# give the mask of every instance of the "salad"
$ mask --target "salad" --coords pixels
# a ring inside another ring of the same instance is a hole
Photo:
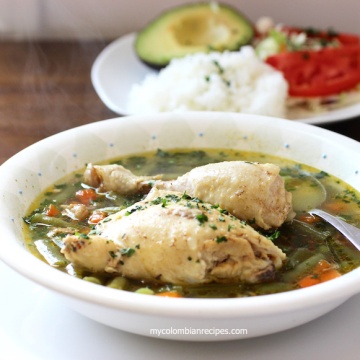
[[[274,25],[271,19],[264,18],[257,21],[257,34],[254,40],[254,44],[258,56],[271,66],[283,73],[289,85],[289,96],[306,98],[338,96],[344,92],[358,91],[360,82],[360,37],[354,34],[338,33],[331,28],[327,30],[320,30],[312,28],[302,28],[279,25]]]

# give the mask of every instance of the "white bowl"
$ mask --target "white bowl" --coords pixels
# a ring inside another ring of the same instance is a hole
[[[96,162],[121,156],[149,150],[193,147],[200,148],[232,148],[268,153],[305,163],[330,173],[344,180],[360,191],[360,165],[358,161],[360,150],[360,143],[345,137],[311,125],[252,115],[225,113],[197,113],[188,113],[116,118],[87,125],[63,132],[39,142],[20,152],[0,167],[0,198],[1,202],[0,225],[1,246],[0,259],[21,274],[57,293],[71,307],[80,313],[99,322],[119,329],[138,334],[169,339],[197,341],[219,341],[254,337],[281,331],[303,324],[330,311],[360,291],[360,268],[337,279],[308,288],[277,294],[247,298],[225,299],[180,299],[155,297],[102,287],[74,278],[47,265],[28,252],[23,243],[23,217],[38,194],[65,175],[83,167],[86,162]]]

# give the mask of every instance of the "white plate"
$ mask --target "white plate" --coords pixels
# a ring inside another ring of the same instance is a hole
[[[288,358],[294,360],[311,359],[315,356],[329,360],[342,358],[355,359],[358,352],[358,342],[355,335],[360,315],[360,294],[354,297],[327,315],[295,329],[276,334],[248,340],[207,343],[188,342],[185,347],[183,342],[153,339],[123,332],[100,324],[82,316],[65,306],[58,297],[51,292],[33,283],[11,270],[0,261],[0,280],[1,286],[0,307],[0,360],[59,360],[142,359],[146,355],[147,360],[174,359],[178,360],[193,359],[195,353],[198,360],[218,359],[251,358],[252,360],[269,359],[283,359]]]
[[[94,63],[91,72],[91,79],[96,92],[105,105],[111,110],[120,115],[130,115],[126,109],[127,98],[133,84],[141,82],[148,73],[156,73],[156,71],[143,64],[137,57],[133,48],[135,33],[130,33],[112,42],[99,54]],[[296,121],[318,125],[328,123],[346,120],[360,115],[360,102],[356,104],[310,117],[295,120]]]

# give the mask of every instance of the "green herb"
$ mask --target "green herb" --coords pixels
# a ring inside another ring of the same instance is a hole
[[[191,197],[187,194],[185,193],[187,192],[184,192],[181,198],[181,199],[186,200],[191,200]]]
[[[201,225],[208,221],[208,219],[207,215],[203,214],[198,214],[197,216],[196,214],[196,219],[198,220]]]
[[[213,59],[213,64],[215,65],[218,70],[218,71],[221,75],[224,71],[224,70],[221,66],[218,61],[214,60]]]
[[[161,158],[168,157],[170,156],[169,152],[164,151],[160,149],[157,149],[156,156],[161,157]]]
[[[227,242],[227,238],[224,236],[219,237],[219,235],[216,239],[217,244],[218,243]]]
[[[229,215],[229,212],[228,211],[224,209],[221,209],[219,210],[221,214]]]
[[[140,210],[144,209],[141,207],[143,206],[137,205],[136,206],[129,210],[125,213],[125,216],[128,216],[135,212],[139,210]]]
[[[53,186],[57,189],[63,189],[67,187],[67,184],[57,184]]]
[[[307,27],[309,28],[304,28],[303,31],[308,35],[313,35],[311,36],[317,35],[321,32],[317,29],[312,27]]]
[[[135,253],[135,249],[131,248],[124,248],[120,250],[120,253],[125,256],[130,257]]]
[[[314,177],[317,179],[322,179],[326,177],[329,177],[329,174],[328,173],[324,171],[320,171],[319,173],[314,174]]]
[[[277,229],[274,233],[266,237],[270,240],[273,241],[277,239],[278,237],[279,239],[280,233],[279,229],[278,231]]]
[[[229,80],[223,79],[224,82],[226,86],[230,87],[231,83]]]
[[[164,196],[166,197],[165,198],[176,203],[180,201],[180,197],[174,194],[168,194]]]

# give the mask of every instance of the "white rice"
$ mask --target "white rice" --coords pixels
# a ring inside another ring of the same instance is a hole
[[[285,115],[288,86],[281,72],[277,71],[257,58],[253,48],[245,45],[239,52],[213,52],[209,54],[199,53],[182,58],[172,60],[169,65],[156,74],[150,74],[145,77],[142,83],[134,85],[130,91],[127,110],[131,114],[139,114],[172,111],[222,111],[239,112],[281,117]]]

